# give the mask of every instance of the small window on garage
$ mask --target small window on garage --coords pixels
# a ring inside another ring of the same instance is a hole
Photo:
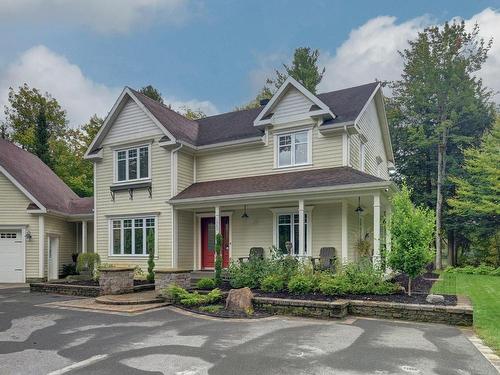
[[[0,238],[3,239],[16,239],[17,237],[17,233],[3,232],[0,233]]]

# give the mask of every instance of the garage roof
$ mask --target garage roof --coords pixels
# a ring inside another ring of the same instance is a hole
[[[91,214],[93,211],[93,198],[81,198],[75,193],[44,163],[36,156],[6,140],[0,138],[0,171],[28,196],[38,208],[69,215],[84,214]]]

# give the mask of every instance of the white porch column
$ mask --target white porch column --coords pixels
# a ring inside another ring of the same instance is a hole
[[[220,206],[215,206],[215,235],[220,234],[221,232],[221,223],[220,210]]]
[[[342,263],[347,263],[348,261],[348,206],[347,201],[342,201],[342,205],[341,214],[342,218],[341,233],[341,257]]]
[[[178,264],[178,214],[178,210],[174,207],[172,207],[172,257],[171,262],[172,268],[177,268]]]
[[[391,250],[391,222],[392,208],[390,204],[386,206],[386,253],[388,254]]]
[[[373,195],[373,233],[373,262],[374,266],[379,267],[380,263],[380,193],[378,192]]]
[[[87,222],[88,221],[84,220],[82,222],[82,253],[86,253],[87,251]]]
[[[299,256],[303,257],[305,254],[305,238],[304,225],[305,221],[304,214],[304,200],[300,199],[302,200],[299,200],[299,207],[298,211],[299,219]]]
[[[39,270],[38,275],[39,273],[39,278],[44,278],[45,264],[45,227],[44,216],[40,215],[38,219],[39,233],[38,238],[39,236]]]

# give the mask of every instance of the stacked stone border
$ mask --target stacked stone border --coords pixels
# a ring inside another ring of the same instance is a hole
[[[325,319],[335,318],[340,320],[348,315],[377,318],[448,324],[462,326],[473,326],[473,307],[465,297],[460,297],[457,306],[409,304],[376,301],[354,300],[337,300],[332,302],[322,301],[300,300],[264,297],[253,297],[254,307],[274,315],[287,315]]]
[[[174,284],[187,289],[191,287],[191,270],[183,269],[159,269],[155,270],[155,289],[157,293],[171,285]]]

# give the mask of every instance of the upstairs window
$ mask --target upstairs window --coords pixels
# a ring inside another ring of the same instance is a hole
[[[142,146],[140,147],[121,150],[116,151],[116,165],[115,182],[124,182],[141,180],[150,178],[149,157],[149,146]]]
[[[276,136],[277,148],[277,167],[285,167],[305,165],[310,163],[310,150],[311,146],[310,144],[311,138],[309,130],[291,133],[281,134]]]

